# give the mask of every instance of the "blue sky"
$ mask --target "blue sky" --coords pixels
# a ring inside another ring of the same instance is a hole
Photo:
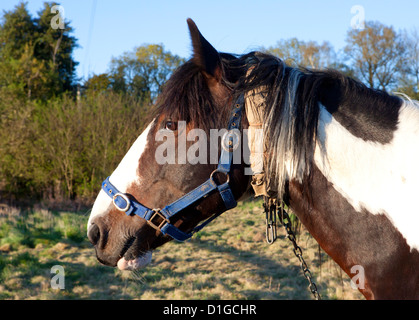
[[[190,57],[191,49],[186,21],[189,16],[194,20],[201,32],[214,47],[220,51],[240,54],[256,49],[261,46],[268,47],[276,44],[277,40],[295,37],[301,40],[329,41],[337,51],[345,45],[345,37],[356,14],[351,12],[351,8],[356,5],[361,5],[364,11],[366,20],[374,20],[393,26],[397,30],[419,28],[419,0],[319,0],[315,1],[303,0],[252,0],[214,0],[205,2],[196,0],[149,1],[119,0],[63,0],[58,2],[65,8],[65,18],[75,30],[74,35],[78,40],[79,47],[74,54],[75,60],[81,63],[77,70],[78,76],[85,78],[90,75],[106,72],[111,58],[120,56],[124,52],[146,43],[162,43],[167,50],[186,58]],[[28,0],[28,9],[34,16],[43,6],[43,0]],[[1,0],[0,10],[11,10],[20,0]]]

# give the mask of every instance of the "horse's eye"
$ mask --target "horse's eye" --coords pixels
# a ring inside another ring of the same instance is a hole
[[[176,131],[177,129],[177,123],[174,121],[168,120],[170,121],[166,121],[165,125],[165,129],[173,131]]]

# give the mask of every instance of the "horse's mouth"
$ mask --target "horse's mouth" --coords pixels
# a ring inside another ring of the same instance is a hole
[[[121,270],[134,270],[145,267],[147,265],[151,262],[152,254],[151,250],[145,252],[141,250],[138,255],[138,251],[137,247],[138,243],[136,237],[130,237],[125,244],[120,254],[120,258],[117,263],[117,267]]]
[[[117,263],[117,267],[121,270],[134,270],[142,268],[146,266],[151,262],[152,256],[152,251],[147,251],[136,258],[127,260],[125,257],[120,258]]]

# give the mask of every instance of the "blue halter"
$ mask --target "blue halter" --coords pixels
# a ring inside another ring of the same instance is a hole
[[[119,210],[124,212],[128,215],[134,214],[146,220],[150,226],[166,235],[166,234],[178,241],[184,241],[188,239],[225,211],[234,208],[237,204],[229,184],[229,175],[232,163],[234,147],[238,143],[233,139],[240,127],[242,112],[244,104],[244,95],[240,95],[237,100],[233,108],[228,125],[228,131],[222,140],[222,149],[217,169],[212,172],[209,179],[199,186],[162,209],[151,209],[134,200],[129,198],[126,194],[119,192],[111,183],[108,177],[102,184],[102,188],[112,199],[114,206]],[[196,227],[189,233],[185,233],[170,223],[170,218],[199,200],[205,197],[214,191],[218,191],[224,202],[225,210],[220,212],[209,218],[201,224]],[[225,175],[226,181],[222,183],[218,184],[214,176],[217,172]]]

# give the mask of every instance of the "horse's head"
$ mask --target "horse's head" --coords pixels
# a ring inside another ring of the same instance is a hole
[[[94,204],[88,224],[88,237],[95,247],[98,260],[109,266],[117,266],[121,269],[137,269],[150,262],[152,250],[174,238],[184,239],[185,235],[189,235],[199,223],[234,206],[235,200],[241,197],[248,187],[249,176],[245,174],[245,161],[226,161],[234,148],[224,146],[225,151],[223,155],[221,144],[232,142],[235,146],[234,134],[226,134],[227,124],[230,118],[230,133],[232,128],[242,128],[247,125],[233,109],[235,98],[231,85],[238,79],[223,65],[223,60],[234,60],[233,56],[217,52],[201,34],[192,20],[188,20],[193,48],[193,57],[176,71],[166,84],[156,104],[156,113],[154,119],[137,139],[116,169],[104,183]],[[220,169],[218,163],[221,156],[227,164],[227,170]]]

